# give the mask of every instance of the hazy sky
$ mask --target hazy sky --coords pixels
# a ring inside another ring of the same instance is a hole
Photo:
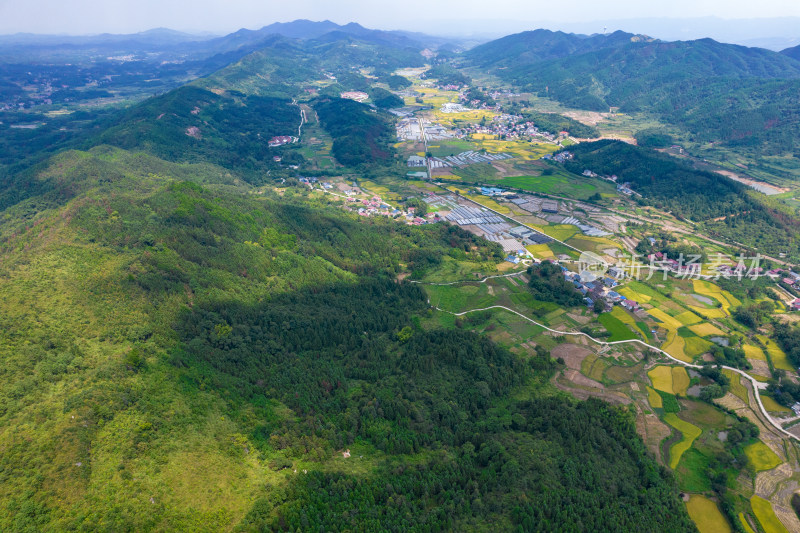
[[[481,21],[506,21],[516,29],[522,23],[566,22],[653,17],[681,18],[711,16],[727,18],[742,18],[800,16],[800,0],[672,0],[656,3],[649,0],[571,0],[567,1],[509,0],[273,0],[0,0],[0,34],[21,32],[82,34],[107,32],[112,33],[129,33],[157,27],[167,27],[180,30],[225,33],[244,27],[255,29],[276,21],[288,21],[300,18],[319,20],[328,19],[340,23],[355,21],[369,27],[385,29],[416,29],[443,34],[479,32],[490,27],[495,31],[495,24],[482,25]]]

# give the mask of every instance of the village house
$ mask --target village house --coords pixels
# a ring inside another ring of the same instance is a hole
[[[268,147],[277,147],[294,142],[294,138],[290,136],[278,136],[271,138],[268,142]]]
[[[640,308],[638,302],[631,300],[623,300],[620,304],[622,307],[632,312],[638,311]]]

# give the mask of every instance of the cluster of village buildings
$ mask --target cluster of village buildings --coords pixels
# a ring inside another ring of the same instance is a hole
[[[616,304],[632,312],[635,312],[641,309],[639,303],[633,300],[627,298],[614,290],[625,277],[625,271],[613,267],[609,269],[603,277],[595,278],[589,281],[584,279],[580,274],[569,271],[566,267],[561,266],[562,271],[565,279],[573,284],[577,290],[584,295],[584,301],[588,307],[593,307],[597,301],[601,301],[606,309]]]
[[[470,134],[482,134],[495,135],[506,140],[522,140],[558,144],[570,135],[565,130],[555,134],[539,129],[533,121],[525,120],[522,116],[506,114],[495,115],[490,122],[483,124],[472,124],[460,128],[455,131],[456,137],[465,137]]]

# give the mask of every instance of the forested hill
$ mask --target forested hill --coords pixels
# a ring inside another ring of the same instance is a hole
[[[0,144],[9,148],[9,155],[1,162],[13,165],[7,174],[0,173],[0,208],[41,193],[43,184],[30,179],[26,168],[58,150],[73,149],[85,150],[104,144],[132,150],[141,150],[173,162],[203,162],[220,165],[253,184],[290,175],[286,168],[273,162],[273,156],[280,155],[286,165],[302,163],[303,157],[295,143],[276,149],[269,149],[268,140],[274,136],[296,136],[301,121],[300,108],[291,101],[328,72],[337,75],[337,82],[326,87],[320,100],[309,103],[313,106],[334,99],[344,90],[369,90],[369,81],[363,76],[352,72],[354,65],[385,76],[401,65],[421,65],[424,58],[415,50],[395,48],[344,37],[324,42],[295,40],[273,35],[266,46],[239,59],[209,76],[123,109],[109,111],[94,121],[87,121],[78,132],[59,132],[57,127],[18,131],[28,133],[25,137],[16,134]],[[368,106],[351,102],[336,102],[342,111],[324,123],[333,138],[333,151],[339,164],[361,168],[383,165],[391,160],[392,127],[384,112],[371,113]],[[376,104],[398,101],[380,97],[382,93],[375,93]],[[25,142],[14,143],[14,138],[26,138]]]
[[[796,46],[796,47],[789,48],[781,51],[781,53],[787,56],[797,60],[800,61],[800,46]]]
[[[500,68],[515,67],[547,60],[560,58],[606,48],[613,48],[634,42],[652,40],[648,37],[617,31],[609,35],[597,34],[589,36],[541,29],[506,36],[478,46],[467,51],[462,55],[472,64],[482,67]]]
[[[748,81],[754,78],[766,80],[800,78],[800,62],[774,52],[718,43],[711,40],[672,42],[634,43],[619,47],[609,48],[531,65],[522,64],[497,72],[500,76],[511,80],[529,89],[548,94],[566,103],[574,103],[600,111],[614,105],[624,111],[667,110],[668,103],[679,103],[682,96],[714,97],[715,83],[724,83],[715,90],[732,90],[748,86]],[[684,107],[692,106],[694,101],[684,102]],[[679,91],[672,98],[672,102],[668,100],[674,91]],[[704,94],[701,88],[709,86]]]
[[[800,223],[796,218],[765,203],[745,186],[716,173],[696,170],[687,162],[659,152],[617,141],[603,140],[591,143],[583,143],[569,149],[575,157],[564,165],[577,175],[588,169],[602,175],[618,175],[617,183],[630,183],[633,190],[642,195],[642,202],[701,224],[712,234],[720,235],[756,249],[787,250],[793,257],[800,257]]]
[[[450,225],[411,227],[380,219],[364,220],[309,198],[306,187],[254,195],[220,166],[166,162],[151,155],[102,146],[86,152],[64,152],[34,170],[34,178],[59,192],[55,203],[39,195],[3,210],[0,219],[0,422],[0,527],[3,531],[118,530],[391,530],[414,531],[486,529],[630,531],[693,530],[671,476],[647,453],[628,412],[596,401],[580,402],[539,392],[557,365],[546,353],[522,358],[471,332],[426,324],[427,301],[418,286],[396,281],[398,271],[435,269],[445,254],[473,261],[498,260],[496,247]],[[343,463],[341,450],[354,447],[364,456]]]
[[[800,105],[795,97],[800,86],[800,62],[786,55],[766,50],[719,43],[709,39],[683,42],[646,42],[632,43],[535,63],[515,62],[492,72],[526,90],[551,97],[567,105],[601,112],[617,106],[621,111],[650,113],[689,132],[698,141],[722,142],[732,146],[774,153],[792,152],[800,135]]]

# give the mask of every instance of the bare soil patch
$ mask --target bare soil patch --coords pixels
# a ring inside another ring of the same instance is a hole
[[[551,356],[556,359],[559,357],[563,358],[568,368],[580,371],[582,361],[589,355],[593,353],[591,350],[583,346],[568,343],[564,343],[558,345],[551,350]],[[597,386],[602,386],[598,384]]]
[[[597,388],[603,391],[604,386],[600,383],[592,379],[587,377],[576,370],[570,369],[564,370],[564,375],[567,380],[579,386]]]

